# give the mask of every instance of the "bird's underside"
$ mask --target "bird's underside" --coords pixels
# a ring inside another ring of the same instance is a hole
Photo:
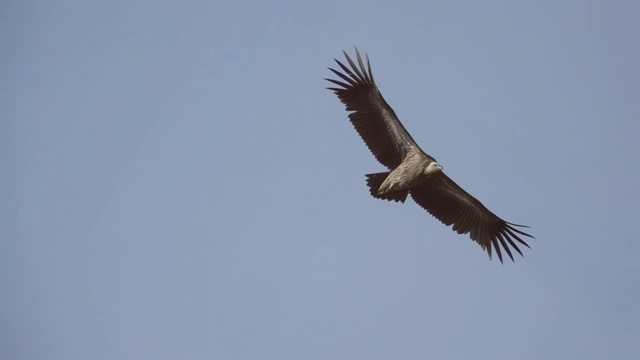
[[[386,172],[366,174],[366,182],[372,196],[376,198],[404,203],[409,195],[420,206],[447,226],[451,225],[453,230],[460,234],[467,234],[487,252],[490,258],[494,250],[502,263],[502,250],[513,260],[512,249],[522,256],[519,245],[529,246],[521,237],[533,237],[517,228],[526,226],[506,222],[487,209],[482,203],[468,193],[447,176],[434,158],[423,152],[402,124],[391,107],[386,103],[374,81],[368,57],[366,55],[366,67],[356,48],[357,64],[344,52],[349,67],[335,59],[342,72],[329,68],[341,80],[325,79],[338,87],[329,87],[346,106],[351,123],[379,162],[390,170]]]

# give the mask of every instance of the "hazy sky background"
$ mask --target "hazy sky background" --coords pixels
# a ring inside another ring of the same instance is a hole
[[[0,244],[0,357],[8,359],[636,359],[640,356],[639,130],[640,112],[640,4],[636,1],[275,1],[7,1],[2,2],[0,74],[1,239]],[[491,261],[476,243],[451,231],[409,200],[404,206],[370,198],[363,173],[383,171],[350,125],[343,105],[325,88],[333,61],[355,45],[370,56],[375,77],[383,94],[423,149],[443,163],[446,173],[505,220],[529,225],[536,238],[515,263]]]

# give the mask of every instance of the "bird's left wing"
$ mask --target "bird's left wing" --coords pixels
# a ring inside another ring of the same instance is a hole
[[[534,237],[516,228],[526,226],[510,223],[503,220],[489,210],[479,201],[459,186],[444,173],[440,173],[432,175],[433,177],[428,183],[410,190],[411,196],[415,202],[446,225],[453,225],[451,229],[460,234],[469,233],[472,240],[478,243],[485,250],[491,258],[493,248],[502,262],[501,246],[511,259],[514,260],[509,245],[523,257],[517,243],[530,247],[520,236]]]

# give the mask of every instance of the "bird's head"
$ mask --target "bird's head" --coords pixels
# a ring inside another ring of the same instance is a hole
[[[424,172],[426,175],[430,175],[438,172],[443,170],[443,166],[442,166],[438,163],[434,161],[432,162],[430,162],[425,169]]]

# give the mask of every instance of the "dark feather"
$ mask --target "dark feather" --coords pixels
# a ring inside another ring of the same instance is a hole
[[[534,237],[516,228],[524,226],[506,222],[488,210],[485,206],[450,179],[441,171],[425,173],[427,166],[435,162],[434,158],[422,151],[401,123],[393,110],[384,99],[374,81],[368,56],[365,65],[360,54],[356,48],[357,64],[344,52],[349,67],[339,61],[335,60],[342,71],[329,68],[341,80],[325,79],[338,86],[327,88],[335,93],[345,105],[351,122],[377,160],[391,171],[393,176],[389,177],[390,172],[367,174],[367,184],[373,197],[398,202],[404,202],[409,192],[416,203],[453,230],[460,234],[467,234],[487,252],[491,259],[493,251],[503,263],[503,249],[509,258],[514,260],[512,249],[522,256],[519,246],[530,247],[521,237]],[[385,189],[381,195],[379,191],[384,182]]]
[[[529,245],[519,236],[534,237],[514,227],[527,227],[504,221],[489,210],[479,201],[468,193],[442,172],[432,176],[432,179],[423,185],[410,190],[411,196],[415,202],[447,226],[452,225],[452,229],[460,234],[469,233],[472,240],[476,241],[491,257],[493,248],[501,262],[503,261],[501,246],[513,262],[514,259],[509,246],[513,248],[518,254],[523,255],[516,242],[529,248]]]
[[[366,174],[367,179],[366,182],[370,189],[370,193],[373,197],[386,200],[404,203],[408,195],[409,190],[404,190],[400,191],[381,194],[378,191],[381,185],[390,173],[388,172],[381,172],[383,173]]]
[[[403,160],[408,151],[422,151],[401,123],[391,107],[387,103],[379,91],[375,83],[371,72],[369,60],[367,55],[367,68],[356,48],[356,55],[359,66],[344,52],[345,56],[351,68],[349,68],[339,61],[334,59],[343,72],[330,68],[329,69],[343,80],[325,79],[340,87],[330,87],[329,90],[333,91],[346,106],[346,110],[351,112],[349,117],[353,125],[372,153],[380,163],[391,169],[397,167]]]

